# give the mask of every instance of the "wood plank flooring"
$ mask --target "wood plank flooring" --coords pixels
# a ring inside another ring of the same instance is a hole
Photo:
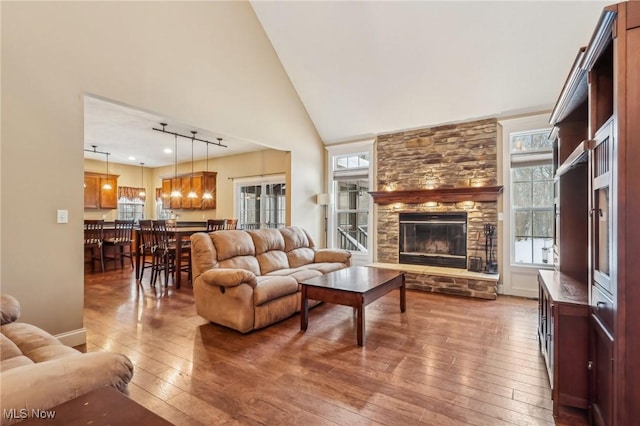
[[[267,328],[244,335],[210,323],[196,315],[191,286],[185,283],[180,290],[150,287],[146,276],[142,286],[136,283],[130,267],[120,271],[85,274],[85,298],[84,323],[87,333],[86,351],[110,350],[125,353],[136,366],[129,388],[131,398],[177,425],[419,425],[587,425],[582,411],[567,412],[554,422],[549,384],[536,339],[537,301],[501,296],[495,301],[468,299],[407,290],[407,312],[401,315],[398,302],[399,293],[395,291],[366,307],[366,347],[356,346],[355,317],[350,307],[323,304],[311,310],[308,331],[301,333],[298,315]]]

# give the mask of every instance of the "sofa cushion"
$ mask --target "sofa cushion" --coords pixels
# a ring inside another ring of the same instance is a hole
[[[247,232],[240,230],[231,230],[222,232],[213,232],[209,234],[215,248],[217,255],[218,265],[220,268],[241,269],[245,269],[250,271],[257,275],[260,275],[260,269],[259,264],[255,255],[255,247],[252,238]]]
[[[315,254],[315,246],[312,239],[310,237],[302,228],[297,227],[279,228],[285,242],[285,251],[288,259],[289,267],[294,268],[314,262]]]
[[[298,283],[294,278],[287,276],[262,276],[257,278],[257,285],[254,290],[254,304],[257,306],[286,295],[296,293],[298,289]]]
[[[20,306],[18,301],[12,296],[2,294],[4,295],[0,295],[0,307],[1,323],[2,325],[7,324],[13,322],[19,318],[20,314]]]
[[[322,275],[322,273],[315,269],[308,268],[304,267],[297,268],[283,269],[274,271],[268,275],[273,276],[288,276],[294,278],[298,283],[302,281],[310,279]]]
[[[265,275],[272,271],[289,267],[288,259],[284,251],[285,247],[284,239],[281,233],[278,229],[262,229],[260,230],[252,230],[248,232],[253,240],[255,247],[256,256],[261,270],[261,274]]]

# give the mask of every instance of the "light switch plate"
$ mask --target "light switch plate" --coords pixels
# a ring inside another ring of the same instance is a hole
[[[64,224],[68,223],[68,210],[57,210],[57,223],[62,224]]]

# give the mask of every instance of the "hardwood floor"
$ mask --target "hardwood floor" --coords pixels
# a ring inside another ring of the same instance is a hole
[[[553,425],[549,383],[536,340],[537,301],[501,296],[495,301],[460,298],[407,290],[407,312],[400,314],[397,290],[366,307],[366,347],[356,346],[355,318],[350,307],[323,304],[311,310],[308,331],[301,333],[299,315],[267,328],[244,335],[210,323],[196,315],[192,291],[188,283],[179,289],[150,288],[147,276],[142,286],[136,284],[131,268],[120,271],[85,274],[85,327],[87,331],[86,351],[112,350],[126,354],[136,366],[129,388],[131,398],[177,425],[247,424],[252,425],[373,425]],[[557,425],[587,425],[583,412],[563,414]]]

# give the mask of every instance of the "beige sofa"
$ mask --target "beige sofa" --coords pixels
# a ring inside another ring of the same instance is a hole
[[[0,361],[0,411],[2,415],[0,424],[9,425],[31,415],[33,410],[46,410],[97,388],[110,385],[125,393],[133,374],[133,365],[125,355],[109,352],[82,353],[61,343],[58,339],[41,329],[31,324],[16,322],[20,314],[20,306],[16,299],[8,295],[0,295],[1,310]]]
[[[265,327],[299,312],[301,304],[300,281],[350,266],[351,253],[345,250],[316,249],[313,239],[300,227],[288,227],[278,229],[216,231],[209,233],[196,233],[191,236],[193,279],[193,289],[197,313],[207,320],[236,330],[243,333]]]

